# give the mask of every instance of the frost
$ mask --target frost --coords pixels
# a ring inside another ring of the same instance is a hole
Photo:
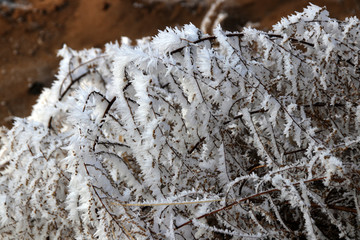
[[[121,44],[107,44],[104,51],[97,49],[74,51],[65,45],[58,53],[62,58],[54,84],[42,93],[29,118],[17,118],[12,129],[2,128],[0,132],[0,237],[6,239],[190,239],[239,238],[250,239],[342,238],[356,239],[360,234],[356,220],[359,216],[359,136],[360,118],[358,45],[360,37],[358,18],[349,18],[344,21],[330,19],[326,9],[311,5],[302,12],[283,18],[269,33],[246,27],[242,32],[229,33],[218,27],[214,31],[214,37],[204,34],[192,24],[179,28],[167,28],[154,37],[137,40],[134,47],[128,38],[122,38]]]

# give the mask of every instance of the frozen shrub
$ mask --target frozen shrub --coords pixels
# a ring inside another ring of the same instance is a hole
[[[42,93],[29,118],[17,119],[12,130],[3,129],[1,141],[0,210],[0,238],[23,239],[92,239],[295,239],[359,239],[360,144],[359,52],[360,31],[358,18],[351,18],[341,21],[329,18],[326,9],[311,5],[302,12],[283,19],[268,33],[249,28],[233,33],[223,31],[220,27],[214,30],[214,36],[205,35],[191,24],[181,29],[166,29],[151,40],[138,41],[135,47],[125,44],[107,44],[104,52],[94,49],[76,52],[65,46],[58,54],[63,57],[55,84]]]

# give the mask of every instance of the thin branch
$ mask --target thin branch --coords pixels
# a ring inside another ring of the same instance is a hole
[[[222,208],[215,210],[211,212],[207,213],[195,218],[197,220],[201,219],[206,217],[217,213],[222,211],[230,209],[234,206],[243,202],[257,197],[275,192],[281,191],[280,189],[274,188],[276,189],[271,189],[260,193],[254,194],[250,196],[243,198],[228,205]],[[313,179],[309,180],[303,182],[306,183],[323,180],[327,178],[325,177],[321,177]],[[175,230],[177,230],[193,222],[192,218],[191,220],[188,221],[175,228]],[[293,185],[296,185],[300,183],[297,183]]]

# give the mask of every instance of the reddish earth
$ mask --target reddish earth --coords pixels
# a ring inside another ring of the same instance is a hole
[[[65,43],[72,48],[79,50],[84,48],[101,47],[107,42],[120,40],[121,36],[127,36],[133,39],[154,35],[160,30],[168,26],[179,26],[191,22],[199,27],[201,22],[209,7],[207,4],[200,5],[184,6],[184,4],[147,3],[150,1],[139,0],[45,0],[11,1],[0,1],[0,125],[11,126],[13,116],[25,117],[31,113],[31,107],[35,102],[42,88],[50,86],[56,73],[59,60],[56,56],[56,52]],[[258,28],[268,29],[282,17],[302,9],[308,5],[308,1],[296,0],[227,0],[218,10],[228,14],[222,25],[226,30],[240,30],[247,22],[258,23]],[[347,16],[360,16],[360,0],[313,0],[312,3],[321,6],[327,6],[331,16],[342,20]],[[26,9],[11,9],[6,2],[16,2],[28,6]]]

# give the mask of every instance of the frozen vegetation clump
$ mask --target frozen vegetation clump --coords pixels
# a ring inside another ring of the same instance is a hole
[[[360,239],[360,97],[360,66],[359,62],[360,42],[360,22],[355,16],[341,21],[329,18],[326,9],[311,5],[302,12],[282,19],[269,33],[246,27],[242,32],[227,32],[218,27],[212,36],[204,34],[191,24],[179,29],[166,29],[150,40],[140,40],[134,47],[124,40],[122,44],[107,44],[104,51],[97,49],[75,51],[65,46],[58,53],[63,58],[53,86],[42,93],[30,117],[16,120],[11,130],[3,129],[1,134],[0,167],[0,239],[257,239]]]

